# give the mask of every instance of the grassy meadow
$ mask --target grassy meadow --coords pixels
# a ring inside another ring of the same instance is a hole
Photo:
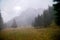
[[[10,29],[5,29],[0,32],[0,40],[53,40],[53,36],[56,32],[60,31],[60,29],[58,28],[43,28],[39,29],[31,28],[8,28]]]

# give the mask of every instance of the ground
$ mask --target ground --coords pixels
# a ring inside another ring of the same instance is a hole
[[[0,39],[3,40],[53,40],[52,37],[52,35],[56,33],[58,31],[60,31],[60,29],[58,28],[42,28],[38,29],[32,28],[8,28],[10,29],[5,29],[1,31],[1,34]]]

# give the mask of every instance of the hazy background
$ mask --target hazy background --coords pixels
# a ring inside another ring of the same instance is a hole
[[[48,8],[48,6],[52,6],[53,3],[52,0],[0,0],[0,7],[2,14],[3,19],[5,23],[17,16],[20,16],[21,15],[23,11],[25,11],[30,8],[36,9],[40,9],[41,13],[39,14],[42,14],[43,10]],[[30,16],[30,13],[29,14]],[[25,17],[26,17],[26,16],[25,15]]]

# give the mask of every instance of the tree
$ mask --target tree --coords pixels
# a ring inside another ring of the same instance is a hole
[[[48,27],[47,26],[48,22],[47,24],[48,18],[48,11],[46,10],[44,10],[43,15],[43,19],[44,27]]]
[[[36,17],[33,23],[34,28],[35,27],[38,26],[38,18]],[[39,15],[38,16],[39,18]]]
[[[53,7],[49,7],[48,10],[44,10],[42,15],[38,15],[35,19],[34,23],[33,24],[34,27],[47,27],[51,24],[54,19],[54,14],[53,16],[54,12]]]
[[[37,17],[36,17],[34,22],[33,25],[35,28],[40,28],[41,25],[42,27],[43,23],[42,16],[39,15],[39,13]]]
[[[54,19],[54,14],[53,16],[54,12],[53,7],[49,7],[48,10],[44,10],[43,14],[44,26],[45,27],[46,27],[51,24]]]
[[[15,19],[14,18],[12,25],[13,28],[16,28],[17,26]]]
[[[54,10],[56,11],[55,15],[56,17],[55,18],[55,22],[59,27],[60,25],[60,0],[54,0],[54,2],[58,2],[52,6],[54,6]]]
[[[1,10],[0,12],[0,32],[3,28],[3,21],[1,15]]]

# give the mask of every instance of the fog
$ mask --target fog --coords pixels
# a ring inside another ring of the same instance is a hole
[[[47,9],[50,4],[51,7],[53,3],[52,0],[1,0],[0,2],[1,8],[0,6],[2,14],[2,15],[4,22],[7,22],[12,19],[16,16],[19,16],[21,13],[22,12],[28,8],[33,8],[38,9],[39,8],[43,9]]]
[[[49,6],[52,6],[53,2],[52,0],[1,0],[0,2],[0,6],[2,7],[0,7],[3,19],[4,23],[6,23],[10,25],[14,18],[19,26],[20,25],[24,24],[24,25],[28,24],[28,25],[32,23],[30,22],[34,21],[34,19],[39,13],[41,15],[46,8],[47,10]]]

